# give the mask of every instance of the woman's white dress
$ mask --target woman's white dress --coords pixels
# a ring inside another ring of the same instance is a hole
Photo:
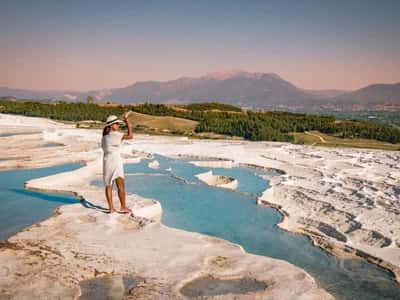
[[[118,131],[112,131],[107,135],[103,136],[102,141],[102,148],[104,153],[103,160],[103,179],[105,185],[111,185],[114,180],[119,177],[125,178],[124,177],[123,162],[120,153],[120,148],[122,141],[123,133]]]

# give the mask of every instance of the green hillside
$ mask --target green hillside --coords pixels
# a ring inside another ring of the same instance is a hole
[[[302,135],[293,133],[302,133],[304,141],[304,132],[317,131],[343,141],[352,139],[375,140],[392,144],[400,143],[400,129],[364,121],[353,121],[336,119],[336,117],[274,111],[266,112],[242,111],[238,108],[214,103],[194,104],[182,106],[168,106],[159,104],[121,105],[104,105],[60,102],[56,103],[48,103],[29,101],[11,101],[7,99],[0,99],[0,112],[42,117],[60,120],[77,122],[85,120],[104,121],[109,114],[120,115],[129,110],[136,112],[131,116],[134,125],[140,128],[172,133],[193,135],[193,131],[203,137],[204,133],[240,137],[255,141],[272,141],[303,142],[299,139]]]

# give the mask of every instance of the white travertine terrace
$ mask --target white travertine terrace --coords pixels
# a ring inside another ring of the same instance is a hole
[[[154,169],[158,169],[159,167],[159,162],[156,160],[152,160],[152,161],[148,163],[148,167]]]
[[[166,227],[158,222],[161,211],[159,203],[130,194],[129,202],[138,218],[131,218],[121,215],[109,216],[96,209],[88,209],[79,204],[60,207],[56,215],[36,226],[31,227],[10,238],[10,244],[0,250],[0,264],[8,275],[0,280],[0,288],[8,291],[15,287],[15,293],[25,293],[29,287],[16,280],[19,272],[40,287],[54,286],[55,291],[72,294],[79,291],[78,282],[100,273],[134,273],[150,279],[153,290],[149,287],[148,292],[159,292],[172,297],[179,294],[179,288],[192,279],[209,273],[221,278],[251,274],[258,280],[271,280],[275,283],[264,291],[272,299],[288,299],[292,297],[321,299],[331,297],[318,287],[314,280],[303,271],[283,261],[247,254],[240,247],[218,239]],[[282,175],[268,177],[271,187],[257,201],[275,207],[281,211],[285,217],[279,226],[289,231],[302,233],[311,237],[315,243],[337,255],[358,255],[393,271],[400,280],[400,153],[391,151],[326,148],[295,145],[284,143],[237,141],[229,140],[192,140],[182,137],[135,135],[134,139],[124,145],[123,154],[128,162],[151,153],[174,157],[213,158],[210,162],[193,162],[197,164],[220,167],[251,166],[278,170]],[[0,161],[0,169],[36,167],[78,161],[88,162],[85,167],[71,173],[30,181],[27,188],[49,190],[72,191],[93,204],[104,206],[105,202],[102,189],[89,185],[90,180],[101,175],[99,131],[68,128],[58,125],[41,133],[1,137],[0,152],[8,159]],[[32,129],[35,122],[27,117],[0,115],[0,127],[2,131],[10,130],[10,124],[32,122]],[[59,142],[65,145],[56,149],[36,147],[44,141]],[[44,119],[40,119],[38,129],[43,130]],[[20,120],[13,123],[11,117]]]
[[[214,175],[212,171],[208,171],[200,174],[197,174],[196,177],[208,185],[223,188],[234,190],[237,188],[238,182],[235,178],[233,178],[221,175]]]

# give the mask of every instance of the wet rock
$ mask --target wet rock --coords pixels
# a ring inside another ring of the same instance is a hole
[[[124,275],[108,275],[85,280],[80,282],[81,294],[79,299],[84,300],[101,300],[105,299],[110,300],[119,300],[129,293],[129,291],[135,288],[138,284],[144,280],[143,278],[139,277]]]
[[[335,239],[342,242],[346,242],[347,240],[346,236],[338,231],[333,227],[325,223],[321,222],[320,222],[317,227],[318,230],[326,235]]]
[[[300,218],[299,223],[300,223],[309,227],[317,229],[319,231],[324,234],[341,242],[346,242],[347,240],[346,236],[337,230],[332,226],[328,224],[314,220],[307,218]]]
[[[365,244],[369,246],[372,246],[382,248],[389,246],[392,242],[391,240],[380,233],[374,230],[362,229],[363,228],[356,230],[351,233],[351,239],[360,243]]]
[[[230,294],[242,294],[253,293],[259,291],[264,291],[268,287],[266,283],[252,278],[225,279],[221,279],[210,276],[206,276],[197,278],[192,281],[188,283],[181,289],[181,293],[185,296],[190,297],[207,297]]]

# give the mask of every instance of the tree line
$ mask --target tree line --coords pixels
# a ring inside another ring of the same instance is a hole
[[[196,132],[212,132],[244,137],[246,139],[256,141],[264,140],[271,141],[285,141],[292,142],[294,138],[290,133],[293,132],[303,132],[309,130],[317,130],[321,127],[326,126],[334,121],[334,117],[325,117],[313,115],[299,114],[284,112],[253,112],[249,111],[242,114],[233,114],[225,112],[210,112],[204,115],[202,120],[196,128]]]
[[[104,122],[109,114],[120,115],[124,112],[130,110],[146,114],[161,116],[171,116],[199,121],[196,132],[209,132],[242,137],[249,140],[258,141],[293,141],[292,132],[301,132],[313,130],[345,138],[358,138],[373,139],[393,143],[400,143],[400,129],[371,123],[364,121],[345,121],[339,120],[332,116],[326,116],[284,112],[276,111],[264,112],[242,111],[231,106],[208,103],[182,106],[181,110],[167,105],[146,103],[138,105],[127,105],[105,106],[89,103],[75,103],[65,102],[47,103],[35,101],[12,101],[5,99],[0,99],[0,112],[18,114],[29,116],[43,117],[57,120],[76,121],[91,120]]]
[[[242,109],[238,107],[231,105],[222,103],[214,102],[206,102],[202,103],[193,103],[185,105],[180,105],[180,108],[181,107],[188,110],[197,111],[210,111],[215,110],[220,111],[241,112],[242,112]]]

